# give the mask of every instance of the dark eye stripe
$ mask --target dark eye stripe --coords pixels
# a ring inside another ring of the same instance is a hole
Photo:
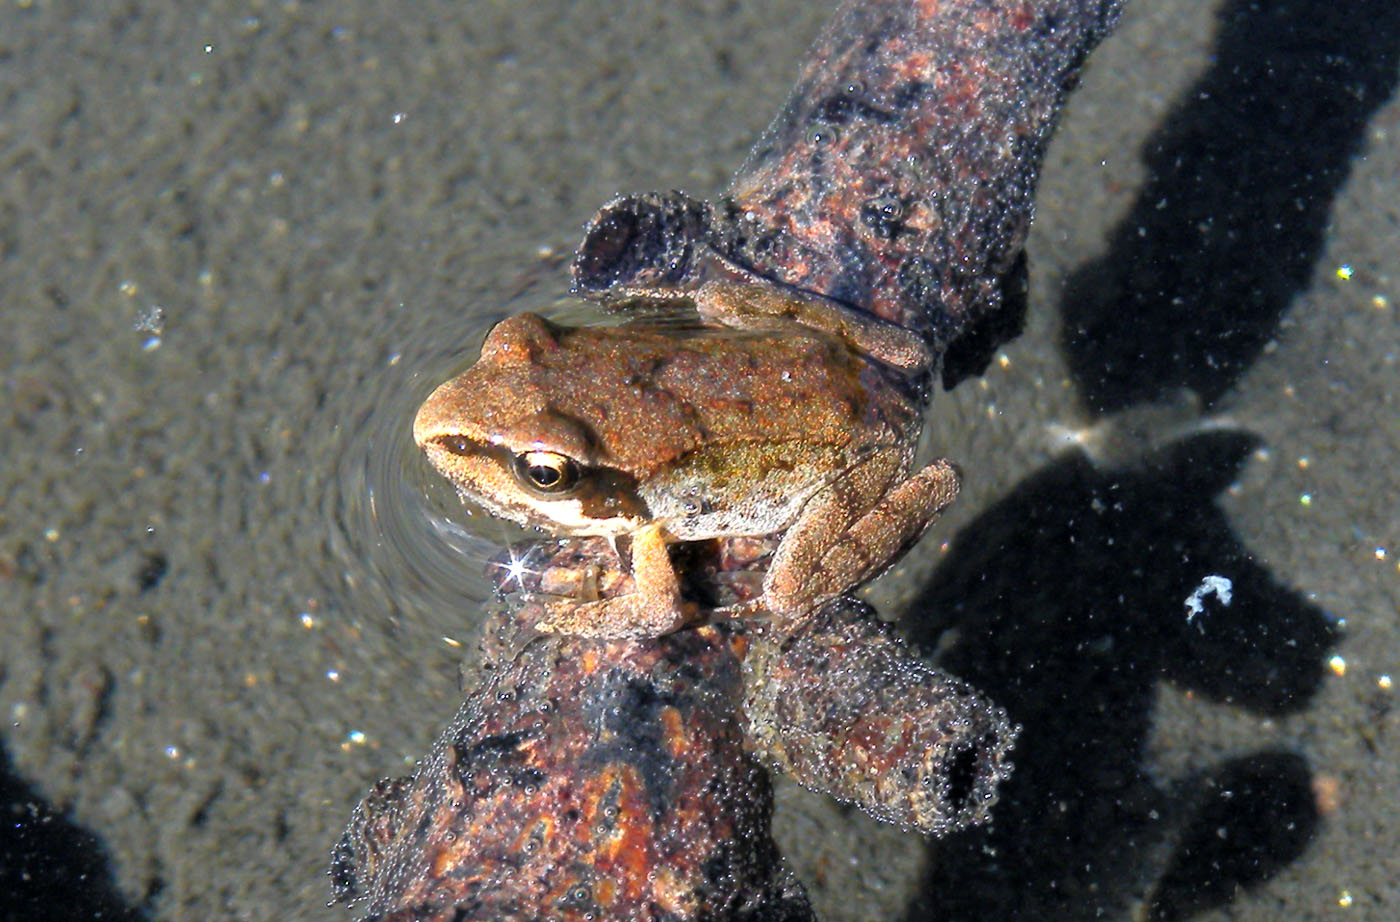
[[[493,457],[497,463],[511,471],[522,490],[541,500],[568,499],[579,502],[581,514],[587,519],[600,520],[622,517],[645,518],[649,516],[647,505],[639,494],[637,480],[633,475],[605,466],[585,466],[564,454],[541,449],[515,452],[503,445],[483,445],[464,436],[440,436],[433,441],[449,453],[464,456],[480,455]]]
[[[467,456],[477,452],[477,448],[471,440],[461,436],[445,436],[434,440],[449,453],[460,456]]]

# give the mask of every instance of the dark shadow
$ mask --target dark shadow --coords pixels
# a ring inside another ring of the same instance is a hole
[[[1016,769],[995,811],[993,827],[931,844],[930,870],[908,920],[1086,920],[1121,916],[1126,906],[1149,895],[1163,873],[1163,850],[1198,797],[1160,787],[1142,766],[1158,683],[1166,680],[1201,697],[1276,716],[1304,708],[1324,679],[1326,658],[1339,639],[1326,614],[1258,566],[1234,535],[1213,498],[1233,481],[1257,443],[1242,432],[1208,431],[1183,439],[1128,470],[1103,471],[1076,452],[1038,472],[958,534],[908,623],[916,641],[947,644],[942,663],[1005,706],[1024,729],[1013,756]],[[1240,837],[1219,846],[1263,867],[1293,859],[1311,833],[1309,825],[1297,840],[1279,844],[1261,837]],[[1189,619],[1186,601],[1209,575],[1231,580],[1231,602],[1208,596]],[[1192,861],[1178,855],[1181,881],[1194,881]]]
[[[1149,918],[1153,922],[1178,922],[1230,901],[1238,888],[1247,888],[1267,880],[1302,853],[1316,831],[1318,817],[1308,767],[1299,755],[1283,752],[1264,752],[1230,762],[1201,783],[1202,800],[1177,846],[1173,859],[1159,883]]]
[[[1392,0],[1233,0],[1222,10],[1213,66],[1177,107],[1143,154],[1151,176],[1131,212],[1112,234],[1106,257],[1074,274],[1062,301],[1063,337],[1071,367],[1086,405],[1095,412],[1110,412],[1187,386],[1209,405],[1230,388],[1276,333],[1282,315],[1306,284],[1320,255],[1331,204],[1362,144],[1369,117],[1392,96],[1400,76],[1400,4]]]
[[[0,920],[106,920],[110,922],[141,922],[147,915],[125,903],[115,889],[108,861],[99,839],[57,812],[14,772],[4,749],[0,744],[0,846]]]

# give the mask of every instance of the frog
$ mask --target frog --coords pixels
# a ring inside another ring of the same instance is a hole
[[[914,469],[915,448],[923,421],[918,380],[931,361],[918,335],[805,293],[729,280],[711,280],[660,311],[638,314],[625,323],[567,326],[528,312],[507,317],[489,330],[476,363],[436,388],[417,411],[412,434],[430,463],[467,501],[503,518],[561,537],[602,537],[610,539],[630,568],[634,591],[609,598],[561,598],[545,607],[537,631],[603,638],[659,636],[711,618],[763,618],[794,626],[823,603],[861,585],[891,565],[958,494],[959,473],[945,458]],[[757,598],[704,613],[683,599],[669,548],[678,543],[769,535],[778,537]]]

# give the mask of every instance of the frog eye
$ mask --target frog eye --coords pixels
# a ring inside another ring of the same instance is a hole
[[[516,455],[515,472],[518,479],[528,488],[544,494],[560,494],[571,490],[578,482],[580,474],[578,465],[569,457],[556,452],[537,450]]]

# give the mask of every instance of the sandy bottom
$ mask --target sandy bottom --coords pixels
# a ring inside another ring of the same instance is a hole
[[[676,188],[716,193],[779,103],[826,9],[792,0],[574,5],[471,3],[34,3],[0,9],[0,360],[4,390],[0,525],[0,731],[11,807],[46,801],[104,850],[86,882],[55,885],[47,917],[76,913],[110,867],[110,917],[330,920],[326,858],[353,804],[375,778],[405,773],[453,711],[481,595],[470,561],[498,532],[462,537],[440,515],[448,505],[406,443],[414,403],[470,357],[487,322],[512,309],[546,305],[563,287],[561,264],[593,209],[618,192]],[[936,400],[930,448],[959,462],[967,485],[957,508],[877,597],[952,667],[1004,702],[1026,729],[994,828],[933,844],[784,785],[779,794],[779,835],[825,920],[1392,919],[1400,902],[1396,680],[1400,680],[1400,408],[1395,397],[1400,336],[1400,105],[1394,101],[1400,8],[1388,2],[1139,2],[1094,59],[1049,156],[1032,245],[1032,304],[1027,330],[985,375]],[[12,881],[53,845],[32,830],[0,845]],[[1203,592],[1199,614],[1186,605],[1210,575],[1230,581],[1231,601]]]

